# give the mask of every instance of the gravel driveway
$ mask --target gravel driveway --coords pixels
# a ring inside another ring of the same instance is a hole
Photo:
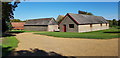
[[[26,33],[21,33],[16,35],[16,36],[19,41],[18,48],[17,46],[16,51],[23,50],[30,50],[30,48],[37,48],[41,50],[44,50],[48,52],[53,51],[57,53],[61,54],[65,56],[117,56],[118,54],[118,41],[117,37],[116,39],[105,39],[107,40],[103,39],[104,40],[100,39],[84,39],[80,38],[82,39],[78,38],[63,38],[53,37],[49,36],[41,35],[34,34],[30,32]]]

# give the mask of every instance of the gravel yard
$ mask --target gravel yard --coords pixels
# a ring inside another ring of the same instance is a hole
[[[21,33],[16,35],[17,40],[18,38],[19,43],[17,49],[16,47],[16,51],[23,50],[30,50],[30,48],[35,49],[33,48],[38,48],[38,49],[47,51],[48,52],[53,51],[62,55],[67,56],[117,56],[118,54],[118,38],[112,39],[84,39],[80,38],[82,39],[74,38],[61,38],[48,36],[42,35],[33,34],[33,32],[28,32],[30,33],[25,32],[27,33]]]

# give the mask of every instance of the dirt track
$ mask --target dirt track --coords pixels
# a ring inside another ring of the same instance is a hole
[[[30,33],[21,33],[16,35],[18,36],[16,36],[19,41],[18,48],[17,46],[16,51],[23,50],[30,50],[30,48],[37,48],[41,50],[44,50],[48,52],[51,51],[61,54],[65,56],[117,56],[118,54],[118,41],[117,37],[116,39],[110,39],[104,40],[98,39],[100,40],[94,39],[86,39],[70,38],[60,38],[48,36],[43,35],[39,35],[33,34],[29,32]]]

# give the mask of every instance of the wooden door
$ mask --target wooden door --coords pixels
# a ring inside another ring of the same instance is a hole
[[[63,31],[66,32],[66,25],[63,25]]]

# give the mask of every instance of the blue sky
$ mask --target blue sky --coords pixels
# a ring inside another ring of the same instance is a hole
[[[15,19],[26,20],[26,19],[30,19],[45,18],[54,17],[56,19],[58,15],[65,15],[67,13],[78,13],[78,9],[79,10],[90,12],[97,16],[102,16],[107,19],[109,20],[113,19],[117,19],[118,17],[118,3],[116,2],[24,2],[20,3],[18,7],[17,7],[15,12],[14,10],[14,15]]]
[[[25,1],[32,2],[118,2],[120,0],[27,0]],[[25,0],[20,0],[23,1]]]
[[[22,2],[118,2],[120,0],[19,0]],[[5,2],[14,1],[16,0],[2,0],[2,2]]]

